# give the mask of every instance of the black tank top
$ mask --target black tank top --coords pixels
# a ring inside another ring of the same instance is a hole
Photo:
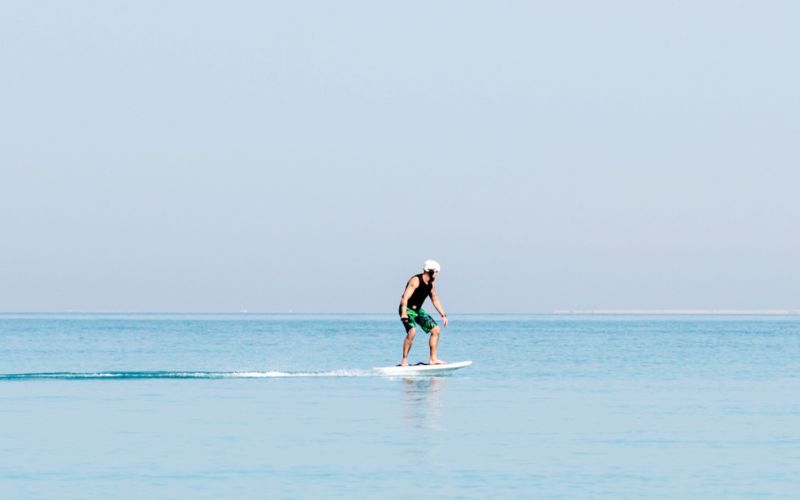
[[[417,287],[408,301],[407,306],[408,307],[416,311],[421,307],[424,302],[429,296],[433,285],[432,281],[427,285],[423,280],[423,274],[415,275],[419,280],[419,286]]]

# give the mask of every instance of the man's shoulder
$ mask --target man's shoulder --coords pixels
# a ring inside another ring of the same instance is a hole
[[[419,285],[420,281],[420,275],[414,275],[408,279],[408,284]]]

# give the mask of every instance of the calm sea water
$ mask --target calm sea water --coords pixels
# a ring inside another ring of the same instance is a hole
[[[800,317],[560,316],[454,315],[442,338],[440,357],[452,361],[471,359],[474,365],[444,377],[394,378],[375,376],[371,368],[399,363],[404,331],[394,315],[0,315],[0,498],[402,498],[668,497],[673,498],[800,497]],[[412,350],[411,360],[427,360],[427,339],[420,334]]]

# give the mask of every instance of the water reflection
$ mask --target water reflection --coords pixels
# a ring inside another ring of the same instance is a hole
[[[401,381],[403,385],[404,405],[403,421],[406,428],[430,431],[441,431],[441,412],[442,408],[441,399],[445,382],[443,378],[433,376],[421,378],[403,378]]]

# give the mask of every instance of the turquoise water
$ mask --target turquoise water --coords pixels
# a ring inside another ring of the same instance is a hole
[[[440,356],[449,361],[473,359],[474,365],[442,377],[392,378],[376,376],[370,368],[398,363],[402,346],[403,328],[393,315],[1,315],[0,323],[0,498],[348,498],[354,496],[373,498],[693,497],[799,497],[800,489],[800,317],[568,316],[454,315],[443,333]],[[426,339],[420,335],[412,350],[411,361],[427,359]]]

